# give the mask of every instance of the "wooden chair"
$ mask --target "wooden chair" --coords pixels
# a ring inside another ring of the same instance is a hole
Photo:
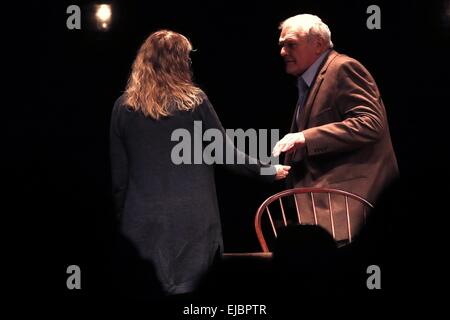
[[[350,243],[354,238],[357,233],[365,223],[368,211],[374,207],[371,203],[359,196],[352,193],[336,189],[324,188],[297,188],[282,191],[267,198],[258,209],[255,216],[255,228],[258,240],[263,253],[271,253],[270,247],[274,242],[277,237],[277,230],[291,224],[313,224],[321,226],[330,232],[339,246]]]

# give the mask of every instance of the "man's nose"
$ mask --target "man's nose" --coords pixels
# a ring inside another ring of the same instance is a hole
[[[281,46],[280,54],[283,58],[284,57],[288,54],[287,53],[284,46],[282,48]]]

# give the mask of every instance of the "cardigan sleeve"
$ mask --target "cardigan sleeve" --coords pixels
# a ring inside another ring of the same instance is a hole
[[[218,164],[221,164],[231,171],[240,175],[257,178],[262,181],[271,182],[275,180],[276,168],[272,165],[261,163],[258,159],[254,158],[239,150],[235,147],[234,143],[226,133],[212,105],[206,97],[204,101],[198,108],[198,112],[202,121],[203,130],[213,130],[209,132],[215,133],[217,134],[211,134],[211,140],[213,136],[223,141],[216,142],[216,146],[221,146],[220,154],[215,154],[214,158]],[[204,150],[208,150],[208,146],[206,145]],[[207,138],[209,136],[206,132]],[[213,144],[215,141],[211,141]]]

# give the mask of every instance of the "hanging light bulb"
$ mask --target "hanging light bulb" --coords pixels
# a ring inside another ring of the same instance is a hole
[[[111,5],[107,4],[98,4],[100,5],[96,5],[96,11],[95,16],[97,23],[97,27],[101,30],[108,30],[110,26],[112,15]]]

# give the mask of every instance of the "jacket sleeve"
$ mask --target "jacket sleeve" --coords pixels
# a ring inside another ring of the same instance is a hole
[[[203,121],[203,129],[207,130],[211,129],[217,132],[216,136],[220,136],[222,140],[220,143],[223,152],[219,155],[215,157],[217,163],[224,165],[228,169],[237,174],[255,178],[267,182],[271,182],[275,180],[276,169],[273,165],[265,164],[241,151],[236,148],[233,141],[226,133],[213,107],[207,98],[206,98],[203,104],[199,106],[201,117]]]
[[[338,122],[334,122],[307,129],[303,131],[305,137],[307,154],[310,156],[329,153],[350,151],[375,142],[381,138],[384,134],[386,129],[386,117],[384,108],[375,81],[366,69],[359,63],[355,60],[351,60],[341,65],[336,73],[335,92],[335,103],[333,107],[336,108],[343,120]]]
[[[120,218],[122,214],[125,202],[128,184],[128,162],[127,155],[123,141],[121,119],[121,109],[124,108],[121,104],[119,98],[115,104],[112,112],[110,128],[110,158],[112,181],[112,190],[114,207],[117,218]]]

